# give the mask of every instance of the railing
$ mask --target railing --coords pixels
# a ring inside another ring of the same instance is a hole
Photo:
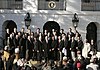
[[[20,9],[18,10],[23,9],[23,1],[18,1],[12,0],[8,1],[4,0],[0,0],[0,9],[13,9],[11,10],[16,9]]]
[[[66,10],[66,0],[52,1],[54,2],[50,1],[40,0],[38,0],[38,10]],[[50,4],[54,5],[54,8],[53,6],[51,7],[50,8]]]
[[[100,11],[100,0],[94,0],[96,1],[86,2],[82,2],[81,5],[81,10],[84,11]]]

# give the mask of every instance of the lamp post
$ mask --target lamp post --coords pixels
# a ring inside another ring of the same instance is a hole
[[[31,23],[31,20],[30,13],[28,12],[25,17],[24,19],[25,23],[25,25],[27,28],[28,29]]]
[[[75,29],[75,31],[78,26],[79,20],[79,19],[77,14],[75,13],[72,19],[73,26]]]

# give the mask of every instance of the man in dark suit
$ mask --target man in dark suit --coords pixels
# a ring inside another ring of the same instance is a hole
[[[19,40],[20,40],[17,34],[14,39],[14,45],[16,48],[19,47]]]
[[[95,40],[91,39],[90,46],[91,44],[91,51],[94,51],[96,54],[97,48],[97,43],[93,41]]]
[[[10,34],[9,29],[6,29],[6,32],[4,42],[4,46],[8,44],[7,43],[8,37],[10,37]]]
[[[27,60],[32,59],[33,53],[32,55],[33,51],[33,44],[29,35],[28,38],[26,41],[26,58]]]
[[[75,37],[72,37],[70,50],[71,50],[71,56],[74,61],[75,59],[76,53],[77,41],[73,38]]]
[[[15,60],[15,55],[10,55],[9,59],[6,63],[6,70],[12,70],[13,64],[14,58]]]
[[[54,37],[55,36],[52,36],[52,40],[50,50],[51,48],[51,56],[52,54],[51,59],[53,60],[57,60],[57,42]]]
[[[58,54],[58,60],[62,61],[62,56],[63,58],[62,51],[62,50],[64,46],[64,44],[62,40],[61,36],[58,36],[58,47],[57,48],[58,52],[57,56]]]
[[[8,36],[9,45],[8,45],[10,48],[10,54],[13,54],[14,52],[15,47],[14,44],[14,39],[11,33],[9,38]]]
[[[50,48],[48,41],[48,36],[45,36],[45,40],[43,42],[43,46],[44,54],[44,58],[47,62],[49,59],[49,49],[50,51],[49,46]]]
[[[67,32],[67,35],[70,35],[72,37],[76,35],[73,33],[71,28],[69,28],[69,32]]]
[[[14,32],[14,37],[16,37],[17,33],[18,35],[17,28],[14,28],[13,34]]]
[[[63,36],[61,35],[66,33],[64,33],[64,29],[61,29],[60,32],[60,34],[58,35]]]
[[[37,28],[36,33],[35,31],[34,36],[36,36],[38,40],[38,38],[40,33],[40,28]]]
[[[24,31],[26,30],[23,28],[21,28],[21,32],[19,33],[21,33],[21,37],[26,33]]]
[[[37,37],[34,37],[34,43],[33,41],[34,47],[33,52],[34,56],[33,54],[34,59],[40,61],[40,48],[41,48],[39,40],[38,41]]]
[[[70,46],[71,42],[70,44],[71,41],[67,39],[66,35],[64,35],[63,38],[64,46],[67,51],[66,50],[67,55],[65,56],[70,57],[71,53],[70,55]]]
[[[26,52],[26,42],[27,38],[26,40],[24,33],[22,37],[19,41],[19,48],[20,52],[19,55],[20,53],[20,58],[25,58]]]
[[[39,36],[39,41],[38,39],[39,43],[39,50],[40,58],[39,56],[40,59],[40,63],[41,61],[42,60],[44,59],[44,55],[43,42],[43,36]]]
[[[77,41],[78,43],[78,47],[77,45],[76,49],[82,51],[83,46],[83,42],[79,36]],[[81,53],[82,53],[82,52],[81,51]]]

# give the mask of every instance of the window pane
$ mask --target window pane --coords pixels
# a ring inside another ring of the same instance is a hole
[[[82,0],[81,3],[81,10],[84,11],[100,11],[100,0]]]
[[[21,10],[23,9],[23,0],[0,0],[0,9],[8,9],[12,10],[16,9]]]
[[[81,0],[84,2],[90,2],[90,0]]]
[[[14,0],[17,1],[24,1],[22,0]]]

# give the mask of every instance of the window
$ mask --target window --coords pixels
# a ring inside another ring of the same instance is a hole
[[[89,3],[91,1],[89,0],[81,0],[84,2]]]
[[[58,0],[45,0],[48,1],[60,1]]]
[[[82,0],[81,3],[81,10],[84,11],[100,11],[100,0]]]
[[[14,0],[17,1],[24,1],[22,0]]]
[[[66,0],[38,0],[38,10],[66,10]]]
[[[22,10],[23,8],[23,0],[0,0],[0,9],[8,9],[15,10],[13,9]]]

